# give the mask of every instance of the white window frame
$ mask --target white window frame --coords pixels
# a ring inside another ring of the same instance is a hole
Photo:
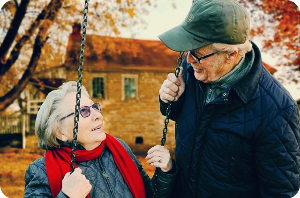
[[[91,78],[90,83],[90,88],[89,92],[90,94],[90,98],[102,100],[107,100],[108,96],[107,87],[107,74],[99,73],[98,74],[92,73],[94,74],[89,74],[90,78]],[[93,79],[95,78],[103,78],[104,88],[104,93],[105,97],[103,98],[93,98]]]
[[[130,98],[133,99],[138,99],[136,100],[140,99],[137,97],[139,96],[138,91],[138,74],[122,74],[121,76],[122,82],[121,80],[122,84],[121,82],[122,97],[121,100],[124,101],[126,99],[125,94],[125,78],[133,78],[135,79],[136,87],[136,97],[134,98]]]
[[[38,99],[34,100],[28,100],[27,105],[27,113],[30,114],[37,114],[38,111],[41,105],[44,101],[44,99]]]

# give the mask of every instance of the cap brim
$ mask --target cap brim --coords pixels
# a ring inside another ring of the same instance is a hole
[[[180,52],[183,51],[188,51],[203,47],[212,43],[214,43],[213,42],[200,38],[195,35],[190,33],[187,31],[180,25],[158,36],[161,41],[169,48],[174,51]]]

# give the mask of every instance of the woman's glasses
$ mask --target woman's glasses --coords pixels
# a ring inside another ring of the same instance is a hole
[[[99,112],[101,112],[101,108],[100,103],[95,103],[90,106],[84,106],[80,107],[79,111],[82,117],[85,118],[90,116],[91,112],[90,108],[92,107],[95,110]],[[68,115],[61,118],[60,120],[62,120],[76,113],[73,112],[69,114]]]

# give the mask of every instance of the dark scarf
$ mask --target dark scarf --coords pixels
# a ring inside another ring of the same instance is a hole
[[[112,136],[106,133],[106,139],[98,147],[93,150],[89,151],[85,150],[76,150],[76,162],[80,162],[92,160],[100,156],[105,146],[111,151],[114,160],[127,185],[131,192],[134,198],[146,198],[144,184],[141,176],[139,171],[130,156],[121,144]],[[51,150],[47,150],[45,156],[45,160],[46,170],[52,195],[56,197],[60,191],[62,187],[62,180],[67,172],[70,172],[71,152],[71,148],[65,147],[60,148]],[[76,164],[75,167],[79,167]],[[89,194],[87,197],[90,198]]]

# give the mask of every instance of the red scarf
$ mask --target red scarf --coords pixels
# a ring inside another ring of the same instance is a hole
[[[141,176],[139,171],[130,156],[121,144],[112,136],[106,133],[106,139],[102,142],[100,146],[91,151],[83,150],[76,150],[76,162],[80,162],[87,161],[94,159],[101,155],[102,152],[105,145],[111,151],[114,160],[127,185],[131,192],[134,198],[146,198],[144,184]],[[45,160],[46,170],[47,174],[52,195],[56,197],[60,191],[62,187],[62,180],[67,172],[70,172],[71,153],[71,149],[67,147],[62,147],[58,149],[48,150],[45,155]],[[76,164],[75,167],[79,167]],[[89,194],[87,197],[90,198]]]

